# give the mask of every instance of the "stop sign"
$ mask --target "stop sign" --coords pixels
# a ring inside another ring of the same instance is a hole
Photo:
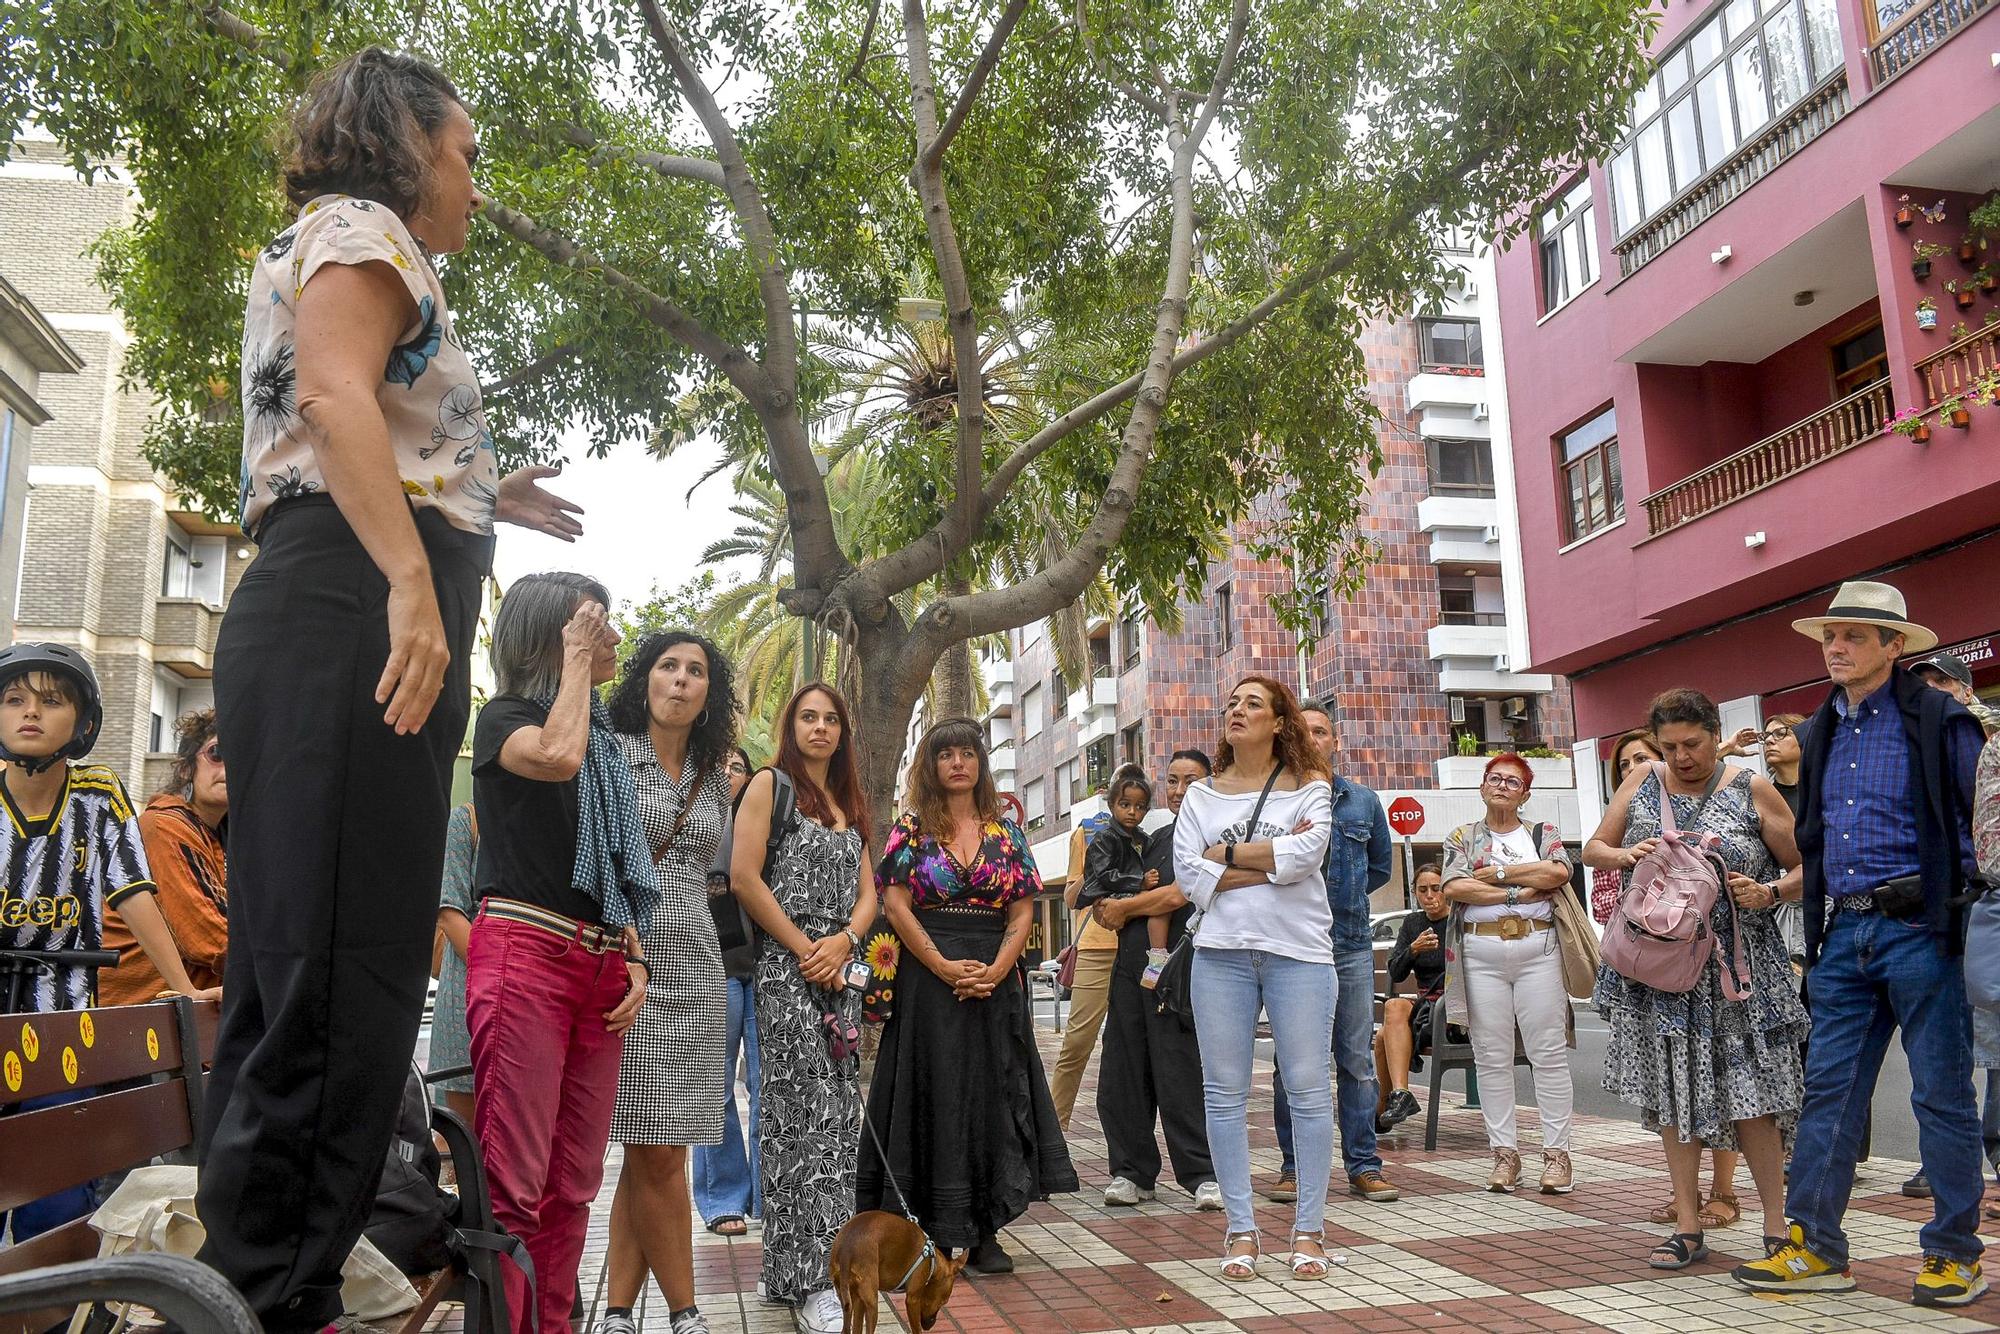
[[[1393,801],[1387,811],[1388,822],[1396,833],[1405,837],[1414,836],[1424,825],[1425,814],[1422,806],[1414,797],[1404,796]]]

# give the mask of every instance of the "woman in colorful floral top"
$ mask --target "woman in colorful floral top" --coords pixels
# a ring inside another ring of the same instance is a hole
[[[1001,814],[981,729],[969,719],[953,719],[933,726],[918,746],[907,783],[910,809],[890,830],[876,876],[903,947],[894,1010],[884,1029],[867,1110],[889,1161],[864,1137],[858,1177],[857,1208],[896,1210],[904,1199],[931,1238],[946,1249],[970,1248],[969,1265],[979,1273],[1005,1273],[1014,1267],[997,1235],[1035,1200],[1078,1188],[1034,1042],[1020,962],[1041,884],[1024,832]]]

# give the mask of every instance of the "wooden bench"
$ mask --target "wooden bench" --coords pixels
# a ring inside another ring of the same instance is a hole
[[[140,1005],[0,1017],[0,1098],[23,1101],[75,1090],[87,1092],[80,1100],[0,1117],[0,1161],[9,1165],[0,1185],[0,1212],[156,1160],[199,1166],[197,1134],[202,1118],[207,1068],[214,1058],[220,1006],[181,998]],[[473,1334],[508,1334],[510,1327],[498,1265],[506,1239],[492,1218],[480,1156],[469,1128],[448,1109],[433,1107],[433,1126],[455,1168],[463,1210],[459,1230],[485,1246],[456,1246],[453,1266],[412,1280],[419,1304],[398,1322],[400,1334],[416,1334],[441,1302],[455,1299],[466,1306],[465,1328]],[[96,1260],[101,1239],[84,1217],[0,1252],[0,1283],[55,1267]],[[0,1334],[35,1334],[68,1316],[64,1307],[0,1314]],[[74,1304],[101,1299],[94,1292],[62,1287]]]

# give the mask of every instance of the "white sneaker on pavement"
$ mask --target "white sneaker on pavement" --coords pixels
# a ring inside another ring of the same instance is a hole
[[[596,1334],[637,1334],[636,1322],[631,1314],[622,1313],[603,1316],[596,1326]]]
[[[1103,1205],[1115,1207],[1130,1207],[1155,1198],[1155,1192],[1150,1189],[1142,1189],[1129,1179],[1115,1176],[1106,1187],[1103,1197]]]
[[[1222,1211],[1225,1207],[1219,1184],[1211,1180],[1200,1184],[1194,1192],[1194,1201],[1196,1210],[1205,1212]]]
[[[796,1325],[801,1334],[842,1334],[844,1326],[844,1314],[838,1294],[830,1290],[823,1290],[809,1295],[795,1312]]]

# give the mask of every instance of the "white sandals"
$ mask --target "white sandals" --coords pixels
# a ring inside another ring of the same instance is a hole
[[[1293,1234],[1290,1267],[1294,1276],[1303,1281],[1321,1281],[1326,1279],[1330,1271],[1330,1261],[1324,1252],[1324,1231],[1316,1233],[1301,1232]],[[1301,1252],[1297,1248],[1300,1241],[1309,1241],[1320,1247],[1320,1254],[1314,1255]]]
[[[1261,1254],[1259,1233],[1253,1230],[1227,1234],[1225,1238],[1225,1254],[1219,1262],[1221,1278],[1233,1282],[1247,1282],[1255,1277],[1257,1264]],[[1232,1247],[1247,1241],[1254,1248],[1247,1255],[1230,1253]]]

